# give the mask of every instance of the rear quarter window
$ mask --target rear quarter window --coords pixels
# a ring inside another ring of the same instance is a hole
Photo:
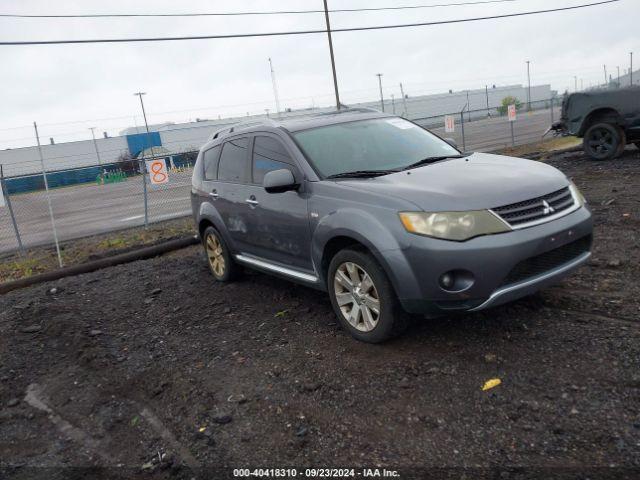
[[[204,152],[203,158],[204,176],[204,180],[216,180],[217,178],[218,162],[221,148],[219,144],[216,146],[211,148]]]

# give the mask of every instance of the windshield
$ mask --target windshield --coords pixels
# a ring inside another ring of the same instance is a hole
[[[394,117],[357,121],[315,128],[294,133],[295,138],[319,173],[324,177],[350,172],[368,170],[400,170],[427,158],[436,157],[459,156],[459,151],[433,134],[402,118]]]

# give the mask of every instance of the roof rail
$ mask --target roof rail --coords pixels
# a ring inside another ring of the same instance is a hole
[[[221,129],[215,131],[210,135],[209,141],[211,141],[222,136],[224,134],[229,134],[235,131],[254,126],[262,125],[277,126],[278,124],[274,120],[269,118],[264,119],[251,121],[239,122],[230,126],[227,126]]]

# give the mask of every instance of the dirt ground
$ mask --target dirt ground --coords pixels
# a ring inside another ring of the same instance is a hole
[[[235,468],[298,468],[298,479],[307,467],[355,467],[354,478],[366,473],[363,468],[398,469],[402,478],[640,478],[640,152],[630,148],[623,158],[603,164],[585,159],[580,152],[557,155],[547,161],[571,176],[589,200],[596,226],[593,261],[560,285],[515,303],[479,313],[419,321],[401,337],[382,345],[359,344],[338,328],[326,294],[253,272],[234,284],[214,284],[200,248],[195,246],[160,258],[128,264],[5,294],[0,300],[0,478],[229,478]],[[502,379],[499,386],[483,392],[481,386],[492,377]]]

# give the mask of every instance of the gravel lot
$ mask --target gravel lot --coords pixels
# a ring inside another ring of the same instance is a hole
[[[589,200],[597,225],[593,261],[561,285],[513,304],[480,313],[417,322],[404,336],[381,346],[358,343],[338,328],[326,295],[261,274],[250,274],[236,284],[214,284],[199,246],[159,257],[9,293],[0,299],[0,477],[15,478],[163,478],[229,478],[237,467],[355,467],[400,469],[402,477],[507,478],[640,478],[640,152],[630,148],[625,157],[609,163],[592,162],[578,153],[563,154],[548,160],[573,178]],[[500,377],[502,384],[488,391],[480,390],[486,380]]]

